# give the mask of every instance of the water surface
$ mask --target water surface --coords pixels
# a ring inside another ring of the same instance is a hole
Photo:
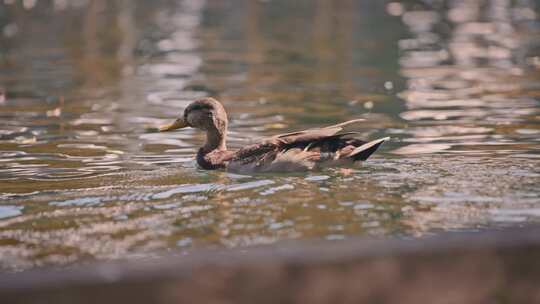
[[[46,265],[64,265],[90,260],[150,256],[159,251],[248,246],[290,239],[322,238],[337,241],[351,236],[414,237],[449,231],[473,231],[525,225],[540,222],[540,26],[536,1],[335,1],[104,1],[39,1],[0,2],[0,201],[0,269],[14,271]],[[328,124],[359,117],[367,120],[356,129],[368,140],[390,135],[392,139],[359,170],[248,176],[198,170],[193,155],[205,138],[194,130],[160,134],[150,129],[180,115],[190,100],[210,95],[222,100],[231,118],[229,147],[237,148],[264,136]]]

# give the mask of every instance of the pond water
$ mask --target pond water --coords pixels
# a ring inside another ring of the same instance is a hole
[[[392,2],[375,0],[353,1],[201,1],[143,0],[5,1],[0,4],[0,270],[17,271],[45,265],[66,265],[90,260],[147,257],[167,249],[188,253],[191,248],[227,248],[271,243],[283,240],[320,238],[337,241],[352,236],[415,237],[449,231],[474,231],[540,223],[540,24],[538,20],[538,1],[487,1],[436,0]],[[189,102],[204,95],[222,99],[231,119],[229,147],[237,148],[264,136],[360,118],[367,119],[357,128],[367,140],[390,135],[391,139],[362,168],[348,172],[339,170],[292,174],[239,175],[198,170],[193,156],[205,137],[192,129],[169,133],[153,133],[151,129],[180,115]]]

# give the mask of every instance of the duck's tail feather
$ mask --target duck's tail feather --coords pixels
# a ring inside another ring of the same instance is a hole
[[[384,137],[386,138],[382,138],[368,142],[354,149],[349,156],[350,157],[355,161],[364,161],[368,159],[382,144],[384,142],[390,139],[390,137]]]

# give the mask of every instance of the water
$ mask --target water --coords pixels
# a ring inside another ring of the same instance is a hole
[[[380,237],[415,237],[447,231],[473,231],[525,225],[540,222],[540,26],[536,1],[434,1],[291,1],[49,1],[37,0],[13,4],[9,1],[0,2],[0,89],[5,92],[0,99],[0,270],[18,271],[46,265],[64,265],[91,260],[146,257],[168,249],[189,252],[190,248],[240,247],[292,239],[326,238],[333,241],[361,235]],[[214,96],[223,101],[231,118],[229,147],[241,147],[255,138],[362,117],[367,121],[358,128],[365,138],[393,137],[361,170],[245,176],[197,169],[193,156],[205,138],[195,130],[158,134],[151,128],[170,121],[192,100],[202,96]]]

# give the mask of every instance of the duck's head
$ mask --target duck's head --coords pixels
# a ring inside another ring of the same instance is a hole
[[[228,121],[226,111],[219,101],[210,97],[197,100],[189,104],[187,108],[184,111],[182,116],[177,119],[171,124],[160,127],[158,131],[165,132],[187,127],[191,127],[214,133],[215,132],[222,134],[226,132]]]

